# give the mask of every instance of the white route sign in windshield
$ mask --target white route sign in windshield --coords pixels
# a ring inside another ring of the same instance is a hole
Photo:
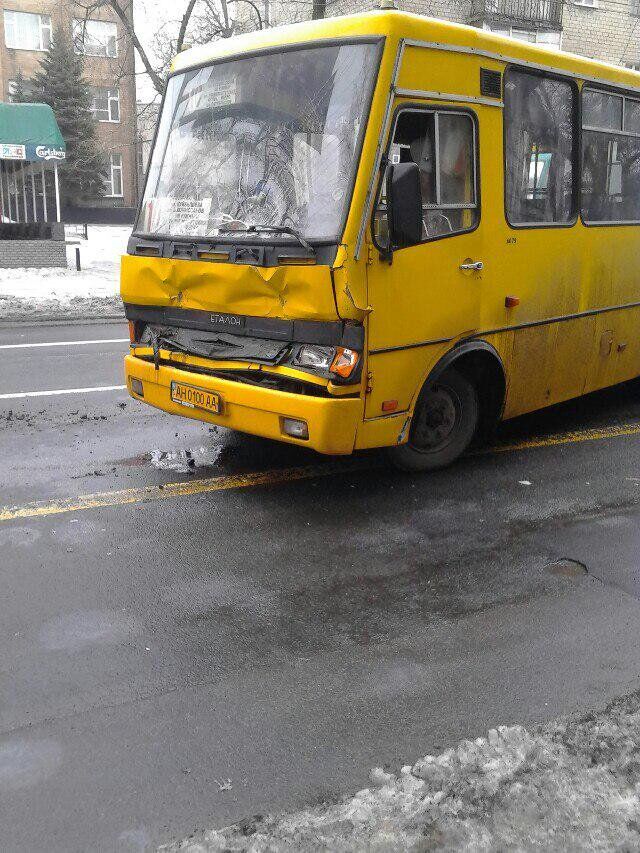
[[[166,197],[150,199],[145,206],[145,218],[148,231],[193,236],[206,233],[212,201],[211,197],[199,199],[189,198],[173,198]]]

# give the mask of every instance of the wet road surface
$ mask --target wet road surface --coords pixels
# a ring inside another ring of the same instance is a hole
[[[397,766],[500,723],[532,723],[597,707],[640,686],[639,592],[640,386],[634,383],[506,425],[497,437],[502,449],[470,456],[449,471],[423,477],[403,476],[385,467],[381,453],[365,454],[332,467],[313,454],[166,416],[134,402],[122,390],[0,400],[0,567],[3,589],[0,606],[0,849],[10,851],[152,850],[156,844],[251,814],[317,802],[364,786],[371,765]],[[14,344],[127,338],[124,324],[0,329],[0,394],[121,385],[124,343],[18,348]],[[107,496],[105,505],[74,511],[72,499],[89,494]],[[134,489],[132,503],[109,505],[108,495]],[[184,495],[162,496],[165,484],[186,483]],[[195,484],[226,477],[216,491],[199,491]],[[256,486],[250,476],[269,470]],[[291,470],[304,478],[288,482]]]

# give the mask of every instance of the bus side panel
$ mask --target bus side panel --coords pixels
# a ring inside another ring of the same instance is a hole
[[[405,50],[397,85],[398,89],[423,90],[438,93],[477,97],[481,95],[479,71],[480,67],[501,72],[505,69],[505,62],[487,57],[479,58],[476,54],[447,52],[422,47],[408,46]]]
[[[451,346],[451,344],[441,344],[422,348],[406,349],[384,353],[369,355],[368,369],[372,376],[372,382],[367,400],[367,411],[381,416],[385,410],[382,406],[385,401],[392,400],[397,401],[397,411],[405,411],[410,408],[426,376],[441,357]]]
[[[507,395],[504,413],[505,418],[513,417],[528,411],[548,405],[550,396],[549,381],[553,370],[554,360],[553,344],[556,330],[552,325],[522,329],[514,331],[513,349],[511,357],[506,363],[505,367],[507,375]]]
[[[593,352],[590,360],[587,391],[597,390],[635,377],[640,374],[640,308],[634,308],[613,312],[604,313],[596,317],[596,328]]]
[[[586,274],[585,291],[588,295],[588,306],[594,309],[630,305],[640,301],[640,226],[592,227],[584,228],[587,245],[585,253],[589,260]],[[598,314],[586,386],[587,391],[596,390],[640,375],[640,307],[627,307]]]
[[[514,331],[514,356],[508,366],[509,382],[504,417],[509,418],[580,396],[585,392],[586,375],[596,333],[597,319],[594,315],[570,320]]]

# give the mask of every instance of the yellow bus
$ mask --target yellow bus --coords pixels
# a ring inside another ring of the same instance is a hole
[[[132,338],[125,372],[130,395],[165,411],[333,454],[386,446],[398,467],[424,471],[450,463],[494,423],[640,375],[640,74],[456,24],[385,10],[261,31],[185,51],[173,60],[137,222],[122,264],[122,294]]]

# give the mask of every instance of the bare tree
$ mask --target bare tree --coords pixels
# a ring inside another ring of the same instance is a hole
[[[92,12],[99,8],[109,7],[115,12],[127,36],[134,48],[156,92],[163,93],[166,72],[170,59],[188,46],[230,37],[235,33],[264,28],[265,21],[257,2],[253,0],[188,0],[184,8],[175,20],[164,22],[154,36],[150,48],[143,45],[135,30],[130,5],[124,0],[78,0],[77,5],[84,9],[85,19],[89,19]],[[250,7],[250,14],[244,14],[239,10]]]
[[[177,13],[173,19],[162,21],[149,41],[144,45],[134,27],[132,0],[73,0],[74,8],[86,22],[96,10],[110,8],[117,16],[124,32],[123,42],[133,47],[153,87],[158,94],[162,94],[169,65],[172,58],[188,46],[205,43],[270,26],[270,0],[183,0],[176,3]],[[310,17],[325,17],[327,0],[285,0],[280,3],[286,23]]]
[[[118,0],[76,0],[73,5],[76,19],[80,20],[80,9],[83,14],[83,26],[85,27],[95,11],[108,7],[114,11],[120,21],[128,39],[137,53],[153,86],[160,94],[163,90],[164,82],[161,75],[153,65],[147,52],[141,43],[134,29],[132,7],[131,3],[126,4]]]

